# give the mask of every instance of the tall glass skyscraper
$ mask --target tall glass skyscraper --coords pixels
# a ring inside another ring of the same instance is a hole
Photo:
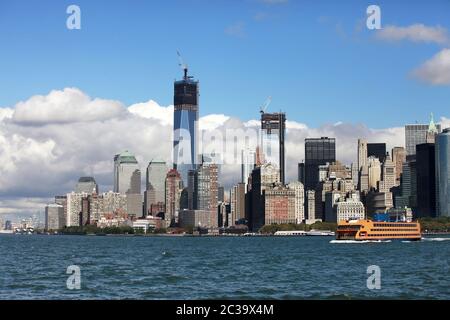
[[[187,175],[189,170],[195,170],[198,162],[198,131],[199,109],[198,103],[199,99],[199,82],[192,79],[194,78],[188,75],[188,68],[184,66],[184,75],[183,80],[175,81],[174,86],[174,130],[173,155],[174,167],[180,174],[186,186],[187,182]]]
[[[442,133],[437,135],[435,149],[436,147],[436,182],[437,204],[438,216],[443,216],[450,217],[450,128],[446,128]]]
[[[309,138],[305,139],[305,190],[314,190],[319,182],[319,166],[334,162],[336,161],[336,138],[321,137],[323,138]]]
[[[405,126],[405,140],[406,146],[407,156],[412,156],[416,155],[416,146],[419,144],[427,143],[427,134],[430,130],[434,130],[437,133],[441,132],[441,128],[440,124],[435,124],[434,121],[433,116],[431,116],[430,124],[414,124]]]
[[[138,163],[134,155],[127,151],[120,154],[115,155],[114,160],[114,192],[118,193],[127,194],[141,194],[141,174]]]

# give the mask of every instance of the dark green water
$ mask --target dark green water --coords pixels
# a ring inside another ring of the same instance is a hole
[[[450,242],[448,237],[439,236],[419,242],[355,243],[330,243],[331,237],[242,237],[236,238],[150,237],[38,236],[0,235],[0,299],[362,299],[450,299]],[[81,290],[69,290],[66,285],[67,276],[66,271],[69,265],[78,265],[81,271]],[[366,285],[368,276],[367,267],[371,265],[378,265],[381,270],[381,289],[369,290]]]

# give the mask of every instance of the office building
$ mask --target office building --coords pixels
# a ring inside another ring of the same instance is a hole
[[[323,138],[309,138],[305,139],[305,190],[311,190],[315,189],[319,181],[319,166],[334,162],[336,161],[336,142],[335,138],[321,137]]]
[[[98,185],[93,177],[80,177],[77,184],[76,183],[75,192],[78,193],[86,193],[91,194],[95,193],[98,194],[99,192]]]
[[[276,224],[297,223],[295,212],[295,191],[278,183],[276,186],[265,189],[264,193],[265,219],[265,225]]]
[[[232,187],[230,191],[230,214],[231,212],[229,226],[234,225],[241,221],[245,220],[246,215],[245,208],[245,183],[239,183]]]
[[[181,210],[179,213],[179,223],[180,227],[185,228],[195,228],[197,227],[210,229],[213,228],[218,228],[218,212],[217,208],[213,211],[207,210]]]
[[[168,169],[166,163],[160,160],[153,160],[147,165],[146,176],[146,190],[144,193],[144,210],[145,216],[154,214],[158,213],[156,208],[161,208],[161,205],[165,203],[165,182]]]
[[[395,165],[391,158],[389,154],[387,154],[383,163],[382,166],[381,180],[379,184],[379,188],[378,188],[380,192],[390,192],[392,188],[396,187],[396,180]]]
[[[289,189],[293,190],[294,191],[295,203],[295,219],[297,224],[299,224],[306,219],[305,214],[305,192],[303,184],[300,182],[293,182],[288,185]]]
[[[266,162],[274,164],[280,171],[280,181],[283,185],[285,182],[285,135],[286,125],[285,127],[286,117],[285,113],[269,113],[261,112],[261,143],[263,150],[262,150]]]
[[[183,188],[183,184],[181,176],[176,169],[170,169],[166,176],[165,189],[166,187],[165,196],[165,209],[166,207],[165,217],[166,225],[168,226],[173,225],[178,217],[178,214],[180,210],[180,205],[181,195]]]
[[[440,124],[435,124],[433,117],[431,114],[430,124],[411,124],[405,126],[405,136],[406,148],[407,156],[414,156],[416,153],[416,146],[419,144],[427,143],[427,137],[429,137],[428,133],[430,130],[435,132],[435,134],[441,133],[441,128]]]
[[[368,143],[367,146],[367,156],[370,157],[372,156],[378,158],[381,163],[383,163],[385,159],[387,150],[386,149],[386,143]]]
[[[199,137],[198,132],[199,108],[199,82],[188,76],[188,67],[184,66],[184,75],[182,80],[174,81],[174,127],[173,158],[174,168],[178,171],[184,183],[187,184],[187,175],[189,170],[194,170],[199,161],[198,156],[198,141]]]
[[[141,174],[138,163],[134,155],[127,151],[114,156],[114,192],[118,193],[127,194],[129,193],[134,194],[141,194]]]
[[[64,212],[64,208],[62,205],[54,204],[48,204],[45,208],[45,229],[46,231],[53,230],[57,230],[61,229],[65,226],[66,222]]]
[[[348,220],[354,220],[365,219],[365,208],[362,202],[353,198],[349,198],[344,201],[338,201],[334,206],[334,211],[336,219],[335,222],[343,221]]]
[[[436,207],[436,175],[435,169],[435,143],[426,143],[424,144],[420,144],[416,146],[416,167],[417,181],[416,179],[417,187],[417,204],[416,217],[436,217],[437,212]]]
[[[406,149],[402,147],[394,147],[392,150],[392,161],[394,162],[396,175],[396,186],[400,185],[400,182],[401,176],[403,172],[403,163],[406,162]]]
[[[305,164],[303,161],[300,163],[298,163],[298,177],[297,181],[301,182],[304,186],[305,180]]]
[[[435,147],[436,147],[436,181],[437,191],[436,189],[437,197],[437,210],[438,216],[443,217],[450,217],[450,128],[446,128],[443,133],[437,135]]]

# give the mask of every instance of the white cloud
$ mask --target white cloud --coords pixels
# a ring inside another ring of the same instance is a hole
[[[430,43],[445,44],[450,42],[450,39],[447,31],[445,28],[438,26],[433,27],[427,26],[423,24],[415,24],[405,27],[401,27],[393,25],[389,25],[377,31],[376,35],[378,39],[389,41],[396,41],[407,40],[415,42],[425,42]]]
[[[435,85],[450,85],[450,49],[443,49],[415,70],[414,70],[412,74],[423,81]]]
[[[80,122],[106,120],[119,116],[123,114],[123,105],[117,101],[98,99],[92,99],[78,89],[74,88],[67,88],[61,91],[55,90],[45,96],[39,95],[34,96],[24,102],[20,102],[15,106],[12,118],[17,123],[34,125],[58,123]]]
[[[244,22],[237,22],[225,28],[225,34],[236,37],[241,38],[245,36],[245,26]]]
[[[43,211],[42,206],[23,203],[33,203],[26,199],[42,199],[36,202],[43,203],[53,196],[71,191],[80,176],[93,175],[100,185],[100,192],[112,189],[113,155],[127,149],[136,155],[144,174],[147,162],[154,158],[160,158],[171,162],[173,106],[164,107],[151,100],[145,103],[135,104],[127,108],[117,101],[90,98],[78,89],[66,89],[58,91],[53,91],[44,96],[33,97],[9,109],[0,109],[0,198],[0,213],[31,212],[32,208]],[[304,124],[289,120],[287,124],[286,145],[286,167],[288,181],[297,177],[297,163],[304,159],[304,138],[309,137],[337,137],[337,159],[349,164],[356,159],[356,146],[358,137],[365,138],[373,142],[387,142],[389,148],[403,144],[404,136],[403,128],[395,128],[374,130],[363,125],[340,123],[325,125],[319,128],[311,128]],[[259,127],[260,121],[256,119],[244,122],[239,119],[220,114],[212,114],[201,118],[199,127],[209,132],[216,130],[223,131],[230,128],[246,130]],[[221,170],[221,181],[227,188],[240,179],[240,165],[224,165]],[[450,125],[448,117],[441,120]],[[256,146],[255,140],[251,140],[252,146]],[[88,106],[93,107],[96,111],[89,110]]]

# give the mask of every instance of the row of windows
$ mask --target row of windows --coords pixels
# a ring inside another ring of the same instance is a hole
[[[415,227],[418,225],[414,223],[405,224],[401,224],[397,223],[393,224],[383,224],[375,223],[374,226],[377,227],[406,227],[408,228]]]

